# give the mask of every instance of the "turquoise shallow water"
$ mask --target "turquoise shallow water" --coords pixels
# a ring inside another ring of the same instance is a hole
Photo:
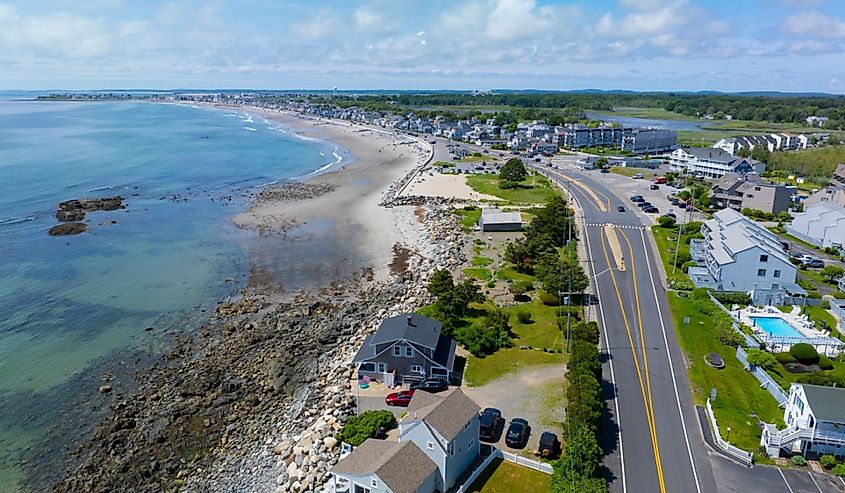
[[[764,332],[775,337],[792,337],[803,338],[803,335],[783,319],[778,317],[751,317],[757,327],[758,327]]]
[[[304,175],[331,163],[333,147],[317,141],[305,141],[257,116],[226,110],[148,103],[94,103],[32,102],[0,100],[0,491],[13,491],[25,472],[14,465],[22,460],[48,460],[41,450],[54,434],[63,436],[61,417],[79,392],[95,392],[98,382],[77,380],[116,355],[139,349],[155,355],[163,349],[169,330],[196,326],[220,299],[244,283],[249,267],[244,245],[253,239],[230,223],[231,216],[243,209],[246,193],[272,181]],[[54,216],[58,202],[74,198],[118,195],[126,196],[127,210],[88,214],[89,231],[78,236],[50,237],[46,231],[57,222]]]

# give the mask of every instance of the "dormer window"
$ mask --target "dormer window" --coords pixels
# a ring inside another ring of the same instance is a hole
[[[413,357],[414,355],[414,348],[411,346],[405,346],[405,356],[408,357]]]
[[[401,350],[401,346],[397,345],[393,346],[393,356],[397,357],[401,357],[402,353]]]

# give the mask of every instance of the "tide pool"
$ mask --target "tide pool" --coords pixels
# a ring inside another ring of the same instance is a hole
[[[177,105],[129,102],[74,103],[0,100],[0,491],[15,491],[26,473],[18,463],[57,459],[64,446],[62,425],[76,428],[96,425],[96,412],[86,423],[84,409],[78,422],[57,422],[80,392],[95,394],[100,380],[90,379],[113,358],[137,352],[158,355],[167,347],[169,332],[194,329],[213,309],[216,302],[246,283],[250,265],[242,247],[252,234],[233,227],[229,218],[244,208],[245,198],[258,187],[284,179],[305,175],[334,162],[337,149],[325,142],[300,139],[277,124],[243,112]],[[54,214],[60,201],[116,195],[125,196],[126,210],[88,213],[89,232],[74,236],[49,237],[46,230],[57,223]]]

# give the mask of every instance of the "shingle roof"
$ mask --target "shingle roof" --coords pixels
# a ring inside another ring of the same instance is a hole
[[[827,387],[807,384],[802,384],[807,400],[817,420],[832,421],[841,423],[845,422],[845,388]]]
[[[436,464],[411,441],[401,443],[372,439],[367,439],[332,469],[332,473],[356,476],[366,476],[374,474],[395,493],[414,493],[424,481],[430,477],[437,469]]]
[[[473,417],[477,416],[480,409],[478,405],[458,388],[454,388],[441,394],[433,394],[425,391],[417,390],[408,408],[408,419],[423,421],[433,428],[447,440],[453,440]]]
[[[521,213],[517,212],[503,212],[499,209],[490,208],[492,209],[483,209],[480,220],[481,224],[503,224],[522,223]]]
[[[397,340],[404,339],[421,345],[428,348],[435,349],[439,340],[442,323],[436,320],[414,313],[413,314],[401,315],[387,318],[381,324],[378,330],[373,336],[370,344],[380,344]]]

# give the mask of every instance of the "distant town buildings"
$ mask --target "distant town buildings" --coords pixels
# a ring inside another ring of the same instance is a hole
[[[739,211],[747,208],[775,214],[788,210],[792,203],[792,197],[797,191],[797,187],[763,180],[755,173],[742,174],[730,172],[724,175],[714,184],[711,190],[711,206],[719,209],[730,208]]]
[[[818,133],[810,134],[772,133],[768,134],[741,136],[720,139],[712,147],[720,149],[733,155],[737,155],[742,150],[749,152],[753,151],[756,147],[761,146],[771,152],[777,151],[802,150],[824,142],[829,138],[829,134],[822,134]]]
[[[826,125],[829,120],[829,117],[808,116],[806,119],[806,123],[811,126],[816,126],[821,127]]]
[[[765,171],[765,163],[749,158],[736,157],[723,149],[712,148],[680,148],[671,153],[669,161],[671,170],[709,178],[719,178],[728,173],[736,173],[743,174],[751,172],[761,174]]]

